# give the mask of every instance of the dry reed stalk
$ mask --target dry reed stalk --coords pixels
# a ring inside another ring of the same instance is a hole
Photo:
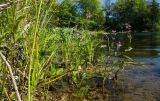
[[[0,5],[0,12],[7,9],[13,4],[13,1],[9,1],[7,3],[1,4]],[[15,1],[14,2],[17,3],[23,1],[21,0],[17,0]]]
[[[11,66],[8,61],[7,61],[5,56],[3,55],[1,51],[0,52],[0,56],[4,62],[7,66],[9,70],[10,74],[14,87],[15,91],[16,91],[17,99],[18,101],[22,101],[20,96],[16,82],[16,81],[13,74]]]

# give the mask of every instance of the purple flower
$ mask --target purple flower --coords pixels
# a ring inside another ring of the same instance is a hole
[[[129,30],[131,29],[131,25],[127,23],[125,23],[125,27],[128,31]]]
[[[111,32],[114,36],[115,35],[117,34],[116,31],[116,30],[112,30]]]
[[[121,47],[122,45],[120,41],[117,43],[116,42],[117,47]]]

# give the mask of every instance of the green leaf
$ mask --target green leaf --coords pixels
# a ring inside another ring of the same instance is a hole
[[[63,72],[64,71],[63,68],[59,68],[61,69],[58,69],[56,74],[59,75],[61,75]]]
[[[133,48],[132,47],[128,47],[125,51],[131,51]]]

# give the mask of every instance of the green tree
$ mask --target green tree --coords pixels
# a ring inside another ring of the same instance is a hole
[[[100,0],[79,0],[78,3],[77,7],[78,7],[77,11],[79,16],[78,21],[80,22],[79,24],[85,28],[93,30],[95,29],[99,29],[103,27],[102,26],[104,22],[104,18],[102,6],[100,2]]]
[[[152,0],[150,4],[149,5],[149,15],[150,23],[149,24],[152,29],[151,28],[152,31],[156,30],[157,25],[159,25],[160,19],[160,10],[159,5],[156,0]]]
[[[118,0],[115,4],[113,9],[113,13],[114,11],[118,16],[115,17],[115,18],[118,22],[123,24],[126,23],[130,23],[133,29],[138,30],[144,30],[146,28],[146,24],[148,20],[147,13],[148,15],[147,2],[144,0]]]
[[[54,27],[59,25],[59,19],[57,13],[58,15],[60,3],[56,2],[56,0],[51,0],[53,1],[50,0],[48,3],[49,6],[47,7],[52,6],[49,8],[51,8],[48,15],[48,19],[49,21],[47,25],[48,29],[50,27]]]
[[[75,0],[65,0],[60,4],[59,9],[58,16],[60,21],[59,26],[66,27],[74,27],[76,23],[75,24],[76,14],[76,5],[74,1]]]
[[[74,1],[75,0],[64,0],[64,1],[60,3],[60,2],[53,1],[53,3],[51,0],[52,4],[52,10],[50,12],[51,19],[50,20],[49,26],[51,27],[55,26],[62,27],[73,27],[75,26],[76,10],[76,5]]]
[[[111,12],[112,16],[110,19],[107,15],[106,17],[106,21],[105,26],[108,26],[112,28],[116,27],[115,28],[120,30],[122,25],[122,24],[127,23],[131,24],[132,28],[132,30],[141,31],[147,30],[148,31],[155,31],[157,27],[158,29],[160,25],[160,9],[159,5],[156,0],[149,1],[143,0],[117,0],[117,1],[112,7]]]
[[[81,28],[85,29],[94,30],[101,29],[103,27],[104,19],[103,11],[102,6],[100,0],[69,0],[65,0],[60,3],[59,2],[55,2],[55,6],[54,4],[51,13],[52,17],[50,25],[52,26],[67,27],[76,27],[80,29]]]

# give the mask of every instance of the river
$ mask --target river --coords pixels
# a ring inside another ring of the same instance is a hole
[[[150,33],[147,32],[143,33],[137,33],[133,35],[132,45],[133,49],[132,51],[128,53],[130,57],[134,59],[134,61],[138,62],[142,62],[147,64],[149,65],[143,66],[134,66],[133,68],[125,70],[127,71],[122,73],[121,74],[120,72],[118,81],[119,81],[122,88],[123,93],[123,97],[117,96],[118,97],[114,100],[117,101],[160,101],[160,59],[160,33]]]

